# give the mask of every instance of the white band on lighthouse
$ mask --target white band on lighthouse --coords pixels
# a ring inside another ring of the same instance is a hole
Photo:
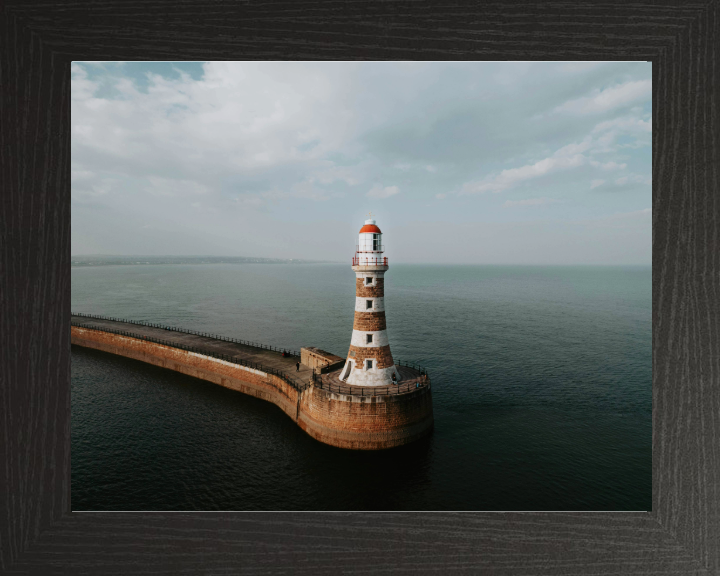
[[[385,311],[384,297],[356,297],[355,308],[355,312],[374,312]]]
[[[341,380],[347,373],[351,374],[344,380],[350,384],[358,386],[388,386],[393,384],[392,379],[394,373],[398,382],[401,377],[395,366],[379,369],[374,367],[370,369],[357,365],[354,360],[348,360],[341,373]],[[348,362],[353,367],[348,372]]]
[[[376,348],[388,345],[389,344],[387,330],[375,331],[365,331],[353,330],[351,342],[351,346],[362,348]],[[371,336],[371,340],[369,343],[367,336]]]

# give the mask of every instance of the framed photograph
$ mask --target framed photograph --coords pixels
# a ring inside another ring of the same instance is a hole
[[[652,488],[652,222],[652,64],[645,62],[74,62],[71,67],[72,502],[74,511],[650,511]]]
[[[10,573],[125,573],[139,568],[151,572],[344,573],[384,571],[533,574],[609,573],[707,574],[717,571],[717,405],[714,316],[717,83],[713,72],[718,24],[716,5],[640,6],[446,7],[447,27],[429,7],[305,7],[218,6],[205,11],[183,5],[161,19],[159,3],[134,13],[110,4],[48,12],[13,4],[2,8],[3,157],[5,254],[3,280],[4,490],[0,499],[0,566]]]

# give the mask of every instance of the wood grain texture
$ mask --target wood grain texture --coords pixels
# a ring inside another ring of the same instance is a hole
[[[412,574],[720,574],[720,255],[718,237],[720,178],[720,79],[718,2],[553,2],[512,4],[333,1],[260,2],[98,1],[4,5],[0,6],[0,235],[0,325],[2,332],[0,355],[0,571],[10,574],[370,574],[393,572]],[[653,509],[651,513],[384,513],[70,514],[69,377],[70,201],[69,66],[71,59],[271,59],[579,59],[652,60],[653,66]]]

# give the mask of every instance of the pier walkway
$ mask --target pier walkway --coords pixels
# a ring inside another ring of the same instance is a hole
[[[296,371],[296,363],[300,361],[299,351],[286,350],[289,354],[283,358],[282,350],[260,344],[252,345],[236,339],[205,333],[147,323],[136,323],[125,320],[72,314],[71,325],[85,328],[109,331],[123,331],[139,337],[153,338],[173,344],[192,347],[199,353],[227,355],[231,358],[253,363],[282,372],[306,386],[312,383],[312,370],[301,363],[299,372]]]
[[[426,372],[422,367],[395,362],[401,377],[398,384],[385,387],[372,387],[348,385],[340,380],[341,368],[325,374],[313,374],[312,369],[301,363],[299,372],[295,364],[301,360],[299,352],[207,333],[145,322],[135,322],[122,319],[80,314],[71,314],[71,325],[85,328],[117,333],[124,333],[130,337],[153,339],[168,345],[186,349],[191,348],[197,353],[215,356],[223,356],[250,364],[256,364],[259,370],[267,369],[284,374],[294,381],[299,390],[312,385],[330,392],[356,396],[374,396],[395,395],[411,392],[416,389],[431,386]]]

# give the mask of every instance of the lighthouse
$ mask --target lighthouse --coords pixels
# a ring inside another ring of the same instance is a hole
[[[382,240],[382,232],[372,217],[364,222],[360,230],[355,255],[352,260],[352,268],[356,276],[356,292],[353,331],[348,356],[339,379],[348,384],[359,386],[390,386],[394,384],[392,377],[394,373],[397,383],[400,379],[400,374],[395,366],[390,349],[386,326],[384,298],[384,274],[389,269],[387,257],[383,257],[384,247]]]

